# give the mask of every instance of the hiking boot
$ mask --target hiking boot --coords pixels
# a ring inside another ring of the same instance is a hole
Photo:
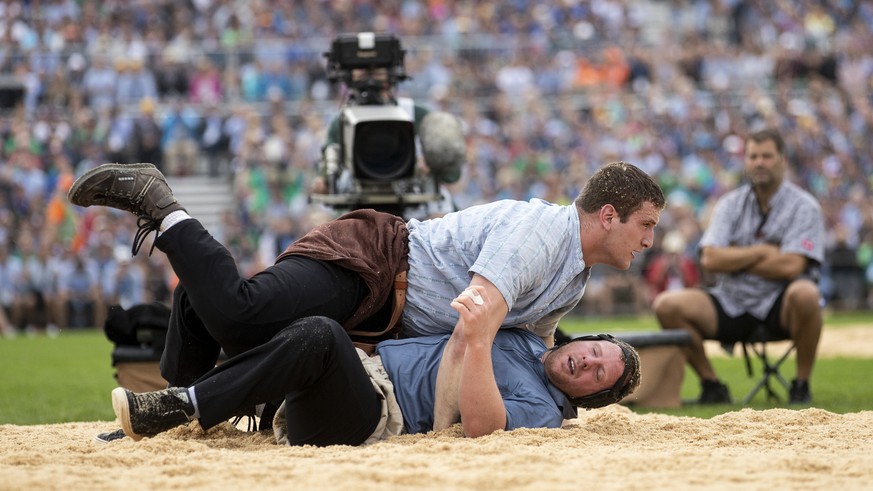
[[[728,387],[724,384],[717,380],[714,381],[704,380],[701,383],[702,391],[700,397],[697,402],[700,404],[731,404],[732,402]]]
[[[793,405],[798,404],[811,404],[811,395],[808,381],[796,379],[792,381],[789,393],[789,404]]]
[[[102,165],[88,171],[74,182],[68,193],[68,199],[73,204],[84,207],[95,205],[108,207],[131,212],[139,217],[139,230],[135,238],[132,252],[135,256],[149,232],[158,230],[162,220],[173,211],[184,210],[174,196],[164,176],[154,165],[146,163],[132,164],[115,164]]]
[[[112,390],[112,402],[115,413],[119,420],[126,435],[137,441],[147,436],[152,436],[181,425],[188,423],[195,412],[195,408],[189,397],[187,389],[182,387],[174,387],[158,391],[137,394],[121,387]]]
[[[123,429],[120,429],[110,432],[99,433],[95,438],[96,441],[100,443],[108,443],[122,439],[126,437]]]

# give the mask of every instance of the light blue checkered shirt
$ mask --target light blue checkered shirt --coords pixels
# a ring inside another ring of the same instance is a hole
[[[544,337],[553,334],[561,317],[572,309],[582,297],[590,272],[586,267],[581,250],[579,215],[574,205],[558,206],[536,198],[528,202],[505,200],[468,208],[437,219],[423,221],[409,220],[409,264],[407,297],[403,315],[404,333],[410,336],[444,334],[452,332],[459,315],[450,305],[451,300],[468,286],[474,273],[481,275],[495,285],[502,294],[510,310],[501,327],[522,327]]]

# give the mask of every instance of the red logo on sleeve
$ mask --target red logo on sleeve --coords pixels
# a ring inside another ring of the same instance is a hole
[[[802,242],[802,248],[808,251],[812,251],[814,247],[814,246],[813,242],[809,239],[804,239]]]

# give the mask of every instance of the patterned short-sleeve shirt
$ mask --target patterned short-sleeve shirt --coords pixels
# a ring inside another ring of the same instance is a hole
[[[812,195],[790,182],[784,181],[771,200],[769,212],[764,216],[749,183],[724,195],[715,205],[710,223],[699,244],[701,248],[710,247],[747,246],[758,243],[769,243],[778,245],[783,253],[796,253],[807,257],[813,267],[817,267],[824,259],[825,236],[824,221],[820,205]],[[764,319],[787,284],[784,280],[774,281],[743,272],[719,275],[717,284],[711,291],[722,305],[728,315],[735,316],[748,313],[759,319]]]
[[[468,208],[437,219],[423,221],[409,220],[409,263],[407,296],[403,316],[403,328],[406,335],[415,336],[451,333],[458,319],[458,313],[450,307],[450,301],[468,286],[474,274],[479,274],[494,284],[504,297],[509,309],[502,327],[521,327],[544,337],[554,333],[559,319],[576,305],[582,297],[589,275],[590,268],[586,268],[581,247],[579,215],[574,205],[559,206],[534,198],[529,202],[505,200]]]

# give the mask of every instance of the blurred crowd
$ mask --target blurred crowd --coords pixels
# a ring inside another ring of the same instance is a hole
[[[130,256],[134,219],[105,209],[73,209],[64,197],[75,176],[103,162],[153,162],[169,176],[210,175],[228,180],[239,206],[227,211],[215,235],[230,246],[245,273],[255,273],[288,243],[331,212],[309,205],[307,195],[329,119],[338,111],[343,89],[327,83],[323,55],[336,33],[389,31],[401,36],[411,80],[399,85],[399,94],[460,116],[466,130],[468,161],[461,180],[449,188],[459,208],[506,197],[569,203],[592,172],[606,161],[628,160],[657,177],[669,197],[655,246],[629,275],[606,271],[593,275],[581,312],[604,315],[645,310],[654,292],[680,284],[706,282],[696,269],[696,245],[715,199],[741,181],[742,137],[751,130],[770,125],[785,134],[793,179],[820,198],[828,227],[828,257],[821,288],[832,306],[844,308],[873,308],[873,145],[873,4],[859,0],[571,0],[486,2],[441,0],[326,1],[160,0],[0,0],[0,303],[0,325],[5,333],[101,325],[107,305],[167,301],[176,281],[162,254]]]

